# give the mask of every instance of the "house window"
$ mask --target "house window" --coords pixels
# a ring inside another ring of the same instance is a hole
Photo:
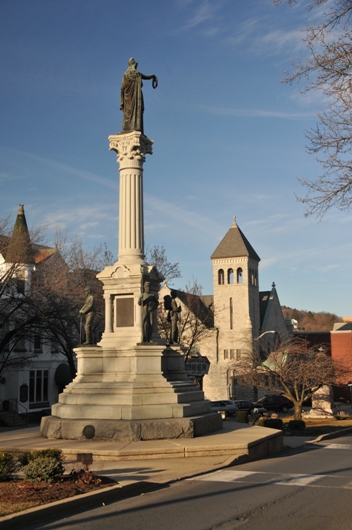
[[[230,349],[230,359],[234,359],[235,358],[234,353],[234,349]]]
[[[219,285],[223,285],[224,283],[224,271],[223,269],[219,269],[218,272],[218,283]]]
[[[24,335],[19,335],[21,336],[15,337],[16,344],[15,342],[14,352],[21,352],[26,351],[26,339]]]
[[[224,359],[228,359],[228,349],[225,349],[224,352]]]
[[[9,331],[9,326],[7,322],[6,321],[0,329],[0,342],[5,339],[5,338]],[[9,351],[9,344],[7,341],[3,348],[4,353]]]
[[[237,282],[238,284],[242,284],[243,282],[243,272],[242,268],[238,268],[237,271]]]
[[[57,340],[56,339],[52,339],[51,342],[51,353],[59,353],[59,345]]]
[[[25,280],[20,278],[18,278],[16,279],[17,293],[20,294],[25,294]]]
[[[229,300],[229,311],[230,325],[230,329],[233,329],[233,302],[231,297]]]
[[[228,268],[227,274],[228,284],[233,284],[234,282],[234,272],[232,268],[230,268],[229,270]]]
[[[29,385],[29,403],[34,405],[31,408],[42,406],[48,406],[48,370],[30,370]]]
[[[20,387],[19,392],[19,398],[21,403],[27,402],[28,400],[28,392],[29,390],[28,385],[24,384],[23,383]]]
[[[236,360],[240,360],[241,356],[241,349],[236,349]]]
[[[34,350],[38,352],[39,350],[41,353],[42,349],[42,343],[41,336],[39,334],[35,334],[33,340],[34,346]]]

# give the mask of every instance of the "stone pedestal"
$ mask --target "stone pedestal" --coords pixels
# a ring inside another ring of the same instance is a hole
[[[315,392],[312,397],[312,408],[309,412],[309,417],[315,418],[330,417],[338,415],[334,404],[332,391],[330,387],[325,385]]]
[[[52,406],[52,416],[42,418],[41,433],[48,438],[91,439],[109,439],[119,441],[131,441],[166,438],[191,437],[222,429],[222,421],[220,415],[211,413],[210,402],[205,400],[203,392],[189,379],[184,367],[184,357],[180,351],[150,343],[137,345],[133,348],[122,350],[94,347],[83,347],[76,350],[78,362],[78,373],[73,382],[68,385],[59,397],[59,403]]]
[[[76,348],[78,367],[77,376],[59,397],[59,403],[52,406],[52,415],[42,419],[41,433],[49,438],[114,440],[126,442],[131,441],[199,436],[222,428],[222,420],[219,414],[211,412],[210,402],[204,399],[204,394],[189,378],[185,370],[184,357],[180,350],[165,347],[157,331],[156,312],[154,316],[151,341],[143,344],[142,321],[142,309],[138,302],[142,293],[145,282],[149,282],[151,294],[157,298],[160,282],[164,279],[157,270],[145,263],[144,256],[143,201],[143,166],[145,155],[152,152],[152,141],[138,131],[110,136],[110,150],[116,150],[120,173],[119,244],[118,261],[112,266],[107,267],[97,276],[103,283],[105,303],[105,329],[100,344]]]

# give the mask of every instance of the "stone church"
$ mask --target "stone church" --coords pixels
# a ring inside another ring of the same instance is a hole
[[[227,399],[258,399],[257,389],[236,385],[236,364],[241,360],[241,356],[254,342],[267,351],[272,349],[276,341],[284,339],[292,330],[291,321],[283,316],[275,284],[267,291],[259,291],[259,266],[260,258],[239,227],[235,219],[232,225],[211,256],[213,271],[213,295],[199,297],[198,314],[206,316],[208,332],[202,336],[193,349],[195,353],[208,358],[210,365],[208,374],[203,377],[202,385],[206,398],[210,400]],[[182,308],[180,315],[181,328],[183,315],[191,309],[187,306],[189,298],[185,293],[179,292],[178,298]],[[169,291],[165,285],[160,291],[160,298]],[[184,336],[181,342],[187,342]],[[199,312],[199,305],[203,306]]]

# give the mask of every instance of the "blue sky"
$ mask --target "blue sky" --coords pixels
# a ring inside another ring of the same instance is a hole
[[[321,168],[305,151],[304,131],[315,126],[317,109],[325,102],[316,94],[301,96],[298,87],[280,83],[293,58],[304,53],[300,29],[308,24],[307,0],[292,6],[273,7],[271,0],[60,0],[0,0],[0,62],[2,74],[0,88],[0,218],[12,213],[14,221],[19,204],[24,204],[29,226],[48,225],[48,243],[58,225],[82,237],[85,247],[90,249],[104,241],[117,256],[118,172],[115,154],[108,151],[108,136],[121,131],[122,114],[119,108],[120,83],[129,57],[137,59],[141,73],[158,75],[159,87],[154,91],[149,81],[144,82],[145,134],[154,141],[154,155],[148,156],[144,166],[145,238],[147,246],[164,245],[170,261],[179,261],[183,277],[174,284],[181,288],[194,277],[202,284],[204,294],[212,293],[212,270],[210,256],[236,217],[238,224],[261,258],[259,280],[261,290],[268,290],[275,281],[281,303],[299,309],[334,312],[341,316],[352,315],[350,269],[352,246],[348,230],[352,214],[330,210],[321,222],[304,216],[304,209],[294,196],[305,194],[297,178],[313,178]]]

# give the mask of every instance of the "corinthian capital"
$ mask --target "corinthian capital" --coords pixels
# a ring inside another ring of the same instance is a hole
[[[152,147],[153,141],[148,138],[138,131],[133,131],[128,133],[122,133],[109,136],[109,149],[115,151],[117,155],[117,160],[119,163],[124,165],[128,162],[133,162],[139,164],[144,164],[146,154],[152,154]]]

